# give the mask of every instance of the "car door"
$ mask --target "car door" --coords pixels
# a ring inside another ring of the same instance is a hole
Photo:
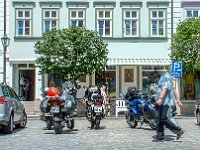
[[[10,98],[11,103],[12,101],[12,106],[14,113],[14,121],[19,121],[20,117],[20,113],[18,101],[15,97],[13,93],[13,90],[9,87],[8,87]]]
[[[15,101],[16,101],[17,105],[17,114],[19,118],[18,117],[18,121],[20,118],[21,120],[22,114],[23,116],[24,106],[16,93],[13,89],[11,89],[12,93],[12,96]]]
[[[14,110],[14,114],[15,114],[15,110],[13,108],[13,102],[11,96],[10,98],[10,94],[9,87],[6,85],[2,85],[3,98],[4,96],[6,98],[5,113],[6,117],[9,118],[10,118],[11,111]]]

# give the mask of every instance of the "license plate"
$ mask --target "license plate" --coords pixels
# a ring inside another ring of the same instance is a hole
[[[51,112],[54,113],[59,113],[60,108],[57,104],[57,106],[51,106]]]
[[[102,112],[102,107],[100,106],[94,106],[94,112]]]

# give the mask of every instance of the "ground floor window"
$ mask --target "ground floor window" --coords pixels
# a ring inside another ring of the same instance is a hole
[[[62,87],[62,82],[58,75],[55,73],[52,73],[48,74],[48,87],[59,87],[57,88]]]
[[[181,80],[180,85],[181,83],[181,99],[189,100],[193,100],[198,99],[200,98],[200,74],[185,74]]]
[[[161,74],[164,70],[168,69],[167,66],[142,66],[142,89],[147,92],[148,92],[148,89],[151,83],[152,85],[153,83],[157,84],[160,78]]]

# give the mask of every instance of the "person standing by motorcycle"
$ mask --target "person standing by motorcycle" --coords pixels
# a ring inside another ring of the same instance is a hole
[[[100,88],[100,93],[103,99],[103,104],[104,116],[106,114],[106,110],[107,98],[108,98],[106,92],[106,86],[102,84]]]
[[[169,73],[167,72],[166,71],[161,77],[158,83],[156,107],[156,118],[158,126],[157,125],[156,136],[156,140],[159,141],[163,141],[164,139],[164,126],[165,126],[176,134],[177,134],[177,139],[176,137],[177,141],[185,131],[181,127],[176,125],[171,119],[172,113],[171,105],[174,104],[174,92],[172,83],[172,79]]]

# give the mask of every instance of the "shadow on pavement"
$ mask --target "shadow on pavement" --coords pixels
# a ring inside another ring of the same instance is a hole
[[[77,129],[66,129],[68,130],[63,130],[61,134],[77,134],[77,132],[75,132],[80,130]],[[49,131],[53,131],[51,132],[47,132],[43,134],[56,134],[53,129],[51,130],[47,130]]]
[[[87,128],[91,130],[99,130],[106,129],[106,126],[101,126],[98,128],[92,127],[94,128],[92,128],[88,126]]]
[[[27,128],[27,127],[23,128],[15,128],[13,129],[13,133],[12,134],[18,133],[19,132]],[[6,136],[11,134],[8,134],[4,133],[3,129],[0,129],[0,136]]]

